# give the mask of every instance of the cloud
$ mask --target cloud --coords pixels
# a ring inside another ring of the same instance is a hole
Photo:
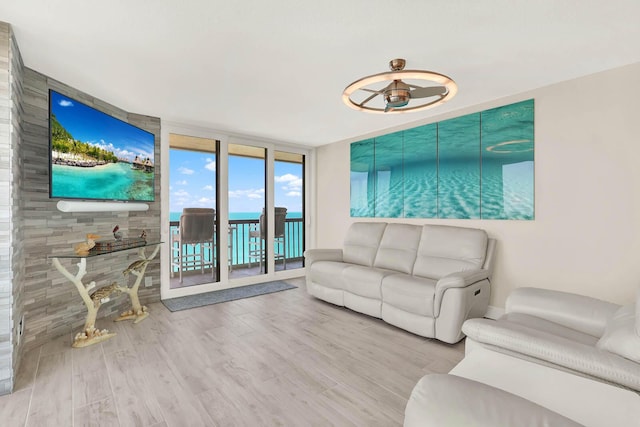
[[[188,182],[185,180],[181,180],[183,181],[178,181],[174,184],[184,186],[188,185]]]
[[[286,183],[281,188],[287,192],[286,196],[297,197],[301,196],[301,191],[303,183],[302,178],[292,174],[284,174],[286,175],[278,176],[274,177],[275,182],[280,183]]]
[[[58,104],[62,107],[70,107],[74,105],[71,101],[64,99],[62,100],[60,100]]]
[[[260,189],[238,190],[228,191],[229,198],[244,198],[244,197],[253,199],[257,199],[262,198],[264,193],[264,188]]]
[[[216,164],[212,159],[208,158],[207,160],[207,164],[205,166],[206,169],[210,171],[215,172],[216,168]]]
[[[179,190],[173,193],[173,195],[177,197],[184,197],[189,196],[189,192],[188,192],[185,190]]]
[[[186,168],[187,167],[180,167],[179,169],[178,167],[178,172],[180,172],[182,174],[188,175],[192,175],[194,172],[194,170]]]
[[[136,155],[143,158],[152,157],[146,153],[135,153],[131,151],[114,146],[113,143],[108,143],[103,140],[101,140],[97,142],[87,142],[92,146],[108,151],[112,152],[120,159],[126,159],[130,161],[133,161]]]
[[[208,191],[213,191],[214,189],[215,188],[211,185],[207,185],[202,188],[202,189]]]
[[[298,177],[292,174],[284,174],[286,175],[279,176],[275,176],[274,178],[275,182],[288,182],[293,181],[299,179]]]
[[[211,203],[215,203],[215,199],[205,197],[201,197],[198,201],[200,203],[204,203],[206,204]]]

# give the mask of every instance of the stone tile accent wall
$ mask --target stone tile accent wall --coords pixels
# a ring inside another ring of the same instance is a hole
[[[57,199],[49,199],[49,154],[48,121],[49,109],[48,92],[50,88],[113,116],[151,132],[156,135],[155,163],[160,165],[160,119],[129,113],[31,69],[25,67],[24,82],[24,105],[22,146],[19,153],[23,164],[23,186],[20,192],[22,218],[24,222],[23,239],[24,278],[21,284],[23,307],[25,316],[24,349],[28,350],[61,335],[68,334],[70,340],[84,325],[86,309],[74,286],[53,267],[47,257],[72,250],[74,244],[84,240],[89,231],[109,238],[116,223],[131,236],[138,236],[142,229],[146,230],[148,241],[160,241],[160,169],[155,170],[155,202],[149,204],[149,210],[144,212],[90,213],[66,213],[58,211],[56,207]],[[116,281],[124,283],[123,270],[137,258],[137,250],[131,250],[87,260],[86,284],[94,279],[99,287]],[[111,322],[109,318],[129,308],[129,301],[125,294],[101,306],[97,327],[109,329]],[[141,288],[140,299],[143,304],[160,300],[160,270],[158,257],[147,269],[147,275],[152,277],[153,287]],[[71,273],[77,272],[76,263],[71,260],[60,260]],[[127,279],[131,285],[135,276],[130,275]]]
[[[23,314],[22,291],[20,285],[24,276],[24,264],[21,260],[23,256],[23,230],[19,190],[22,186],[22,162],[18,153],[22,143],[23,83],[24,67],[15,37],[12,34],[11,41],[10,57],[11,112],[11,193],[12,225],[11,229],[12,237],[12,300],[12,314],[11,319],[13,348],[12,367],[14,376],[18,372],[23,341],[19,335],[20,331],[20,322]]]
[[[12,363],[11,318],[12,284],[12,253],[11,249],[12,239],[11,229],[12,225],[12,207],[10,186],[11,178],[11,91],[10,87],[11,37],[11,29],[8,24],[0,23],[0,394],[5,394],[11,391],[13,374]]]
[[[88,213],[63,213],[56,209],[57,200],[49,199],[49,109],[48,92],[51,88],[113,116],[151,132],[156,136],[155,163],[160,165],[160,118],[131,114],[24,66],[10,24],[0,22],[0,395],[11,392],[22,353],[67,333],[71,344],[72,336],[84,326],[86,309],[74,286],[52,267],[48,257],[64,251],[68,252],[90,232],[108,237],[116,223],[133,237],[146,229],[148,241],[160,241],[160,167],[155,170],[155,200],[146,212]],[[84,283],[94,280],[100,286],[127,280],[132,284],[134,277],[125,278],[121,272],[138,257],[136,249],[87,260],[88,272]],[[109,329],[111,317],[129,308],[129,300],[124,294],[101,307],[97,327]],[[158,258],[147,267],[147,276],[152,277],[154,286],[140,290],[141,303],[146,304],[160,300],[160,270]],[[74,262],[67,260],[62,262],[73,274],[77,269]],[[19,324],[24,314],[24,333],[18,338]]]

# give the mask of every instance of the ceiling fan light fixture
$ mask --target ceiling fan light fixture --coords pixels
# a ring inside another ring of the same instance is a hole
[[[355,81],[345,88],[342,95],[343,102],[348,106],[356,110],[374,113],[401,113],[413,111],[419,111],[434,107],[448,101],[456,95],[458,89],[456,83],[448,76],[431,71],[421,70],[404,70],[405,59],[393,59],[389,64],[392,71],[371,75]],[[434,86],[420,87],[406,83],[401,80],[417,80],[435,83],[442,86]],[[382,95],[385,104],[384,108],[375,107],[367,104],[378,96]],[[362,92],[369,94],[367,98],[359,102],[353,99],[351,95]],[[434,99],[428,99],[424,102],[410,105],[411,100],[417,98],[429,98],[438,97]],[[383,89],[371,88],[382,82],[392,82]],[[418,92],[414,98],[412,92]]]

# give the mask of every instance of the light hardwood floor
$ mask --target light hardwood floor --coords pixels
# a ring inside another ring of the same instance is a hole
[[[98,320],[98,326],[116,331],[117,336],[100,344],[82,349],[71,349],[71,336],[64,336],[26,354],[17,377],[17,387],[13,394],[0,397],[0,426],[177,426],[393,426],[402,424],[405,405],[414,385],[424,374],[448,372],[463,356],[463,343],[450,345],[419,337],[388,325],[379,320],[322,302],[307,295],[303,279],[289,280],[297,289],[179,312],[171,313],[160,303],[152,304],[150,317],[139,324],[111,322],[107,319]]]

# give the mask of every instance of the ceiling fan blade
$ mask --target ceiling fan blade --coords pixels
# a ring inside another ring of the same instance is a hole
[[[442,95],[446,94],[447,90],[445,86],[429,86],[431,87],[426,87],[415,89],[410,92],[410,96],[413,100],[413,98],[423,98],[433,96]]]
[[[368,102],[380,94],[381,93],[375,92],[370,96],[360,103],[359,102],[359,106],[363,106]]]

